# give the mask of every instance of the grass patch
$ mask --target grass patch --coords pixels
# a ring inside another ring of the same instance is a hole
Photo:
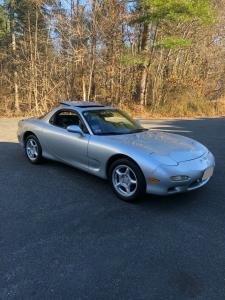
[[[187,118],[210,117],[218,117],[225,116],[225,99],[215,100],[206,100],[202,99],[196,100],[186,100],[182,99],[180,100],[171,100],[166,103],[159,106],[153,108],[150,106],[142,106],[131,102],[115,105],[115,107],[119,107],[120,109],[125,111],[131,115],[136,118]],[[46,112],[26,111],[22,110],[18,113],[8,110],[0,109],[0,117],[12,118],[11,117],[21,118],[26,117],[24,118],[39,116]]]
[[[170,101],[165,104],[155,108],[147,107],[143,107],[139,105],[134,104],[129,106],[125,104],[120,106],[120,108],[128,112],[133,116],[140,118],[183,118],[206,117],[218,117],[225,116],[225,100],[214,100],[216,101],[203,100],[190,100],[180,101],[178,100]]]

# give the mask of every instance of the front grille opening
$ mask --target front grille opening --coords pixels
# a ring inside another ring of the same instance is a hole
[[[175,186],[168,188],[168,193],[172,193],[186,191],[186,190],[194,188],[199,186],[200,184],[201,186],[202,180],[203,179],[199,178],[192,182],[188,185],[179,186]]]
[[[190,184],[189,188],[191,188],[199,185],[200,183],[201,185],[202,180],[200,179],[198,179],[196,180]]]

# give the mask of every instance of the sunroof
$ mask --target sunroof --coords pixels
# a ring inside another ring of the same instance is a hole
[[[73,106],[81,108],[85,108],[98,107],[103,107],[105,106],[94,102],[78,101],[62,101],[64,102],[60,102],[60,104],[68,106]]]
[[[104,105],[75,105],[76,107],[83,108],[91,108],[100,107],[104,107]]]

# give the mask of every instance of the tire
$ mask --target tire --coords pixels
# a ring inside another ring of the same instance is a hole
[[[40,143],[38,139],[35,135],[30,135],[26,138],[25,143],[25,152],[27,159],[28,157],[29,162],[33,164],[37,164],[41,163],[43,159],[42,156],[42,149]]]
[[[118,197],[123,200],[127,202],[133,202],[145,194],[146,188],[146,182],[143,174],[141,170],[137,164],[131,160],[126,158],[120,159],[112,163],[109,169],[109,180],[111,184],[113,190]],[[130,189],[130,194],[129,192]]]

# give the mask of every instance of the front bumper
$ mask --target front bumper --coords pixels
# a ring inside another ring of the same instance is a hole
[[[146,179],[147,185],[146,192],[148,193],[160,195],[169,195],[174,194],[191,191],[199,188],[207,184],[211,177],[211,176],[207,178],[203,179],[204,172],[210,168],[214,169],[215,165],[215,161],[214,157],[210,151],[200,158],[188,161],[181,162],[176,166],[171,166],[161,165],[151,176],[154,178],[158,178],[160,181],[157,183],[148,182],[148,179]],[[171,180],[171,176],[176,176],[178,175],[186,175],[190,177],[190,179],[186,181],[180,182],[175,182]]]

